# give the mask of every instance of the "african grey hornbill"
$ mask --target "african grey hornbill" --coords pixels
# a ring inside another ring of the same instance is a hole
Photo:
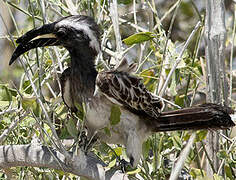
[[[13,54],[9,64],[11,64],[22,54],[33,48],[47,46],[63,46],[68,50],[71,58],[71,66],[63,72],[61,80],[63,100],[67,106],[74,110],[76,109],[75,104],[85,102],[87,109],[85,123],[88,129],[90,137],[97,130],[96,136],[106,143],[124,144],[126,147],[126,151],[132,165],[136,166],[139,161],[141,154],[141,147],[143,142],[151,133],[163,131],[201,129],[205,129],[209,128],[218,129],[227,128],[235,125],[234,124],[225,108],[219,105],[213,104],[205,104],[195,107],[175,111],[165,112],[161,113],[162,105],[162,101],[156,96],[147,90],[143,84],[141,79],[132,74],[135,64],[128,65],[125,59],[116,67],[112,70],[100,72],[96,71],[94,63],[96,57],[100,51],[99,27],[91,17],[77,15],[63,18],[53,23],[44,25],[28,32],[16,41],[19,44]],[[114,105],[119,106],[121,113],[119,123],[113,126],[110,125],[110,119],[111,109]],[[110,127],[111,134],[107,135],[104,131],[104,127]]]

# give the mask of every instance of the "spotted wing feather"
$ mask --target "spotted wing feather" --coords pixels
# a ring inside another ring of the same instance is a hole
[[[96,84],[102,93],[109,98],[112,102],[123,106],[129,110],[138,114],[148,115],[154,118],[158,118],[160,114],[160,111],[162,107],[162,103],[159,98],[148,91],[145,87],[140,78],[123,71],[119,71],[113,70],[115,71],[108,71],[99,73],[97,77]]]

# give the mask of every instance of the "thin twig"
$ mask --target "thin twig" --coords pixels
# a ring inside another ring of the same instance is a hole
[[[122,23],[127,23],[125,24],[129,25],[134,28],[137,29],[142,32],[148,32],[148,30],[144,28],[134,24],[135,23],[132,23],[122,18],[119,18],[119,21]]]
[[[46,118],[48,124],[55,138],[55,141],[57,145],[60,148],[58,149],[63,155],[64,153],[65,157],[70,157],[70,156],[61,142],[54,128],[53,129],[53,125],[45,108],[40,98],[39,97],[38,93],[37,95],[37,90],[35,84],[34,84],[32,79],[29,75],[26,69],[26,66],[25,65],[20,58],[19,58],[21,65],[22,65],[27,77],[28,78],[30,82],[34,93],[36,97],[36,99],[40,106]]]
[[[199,49],[201,40],[202,36],[203,38],[203,34],[204,32],[202,27],[200,34],[199,32],[199,37],[198,35],[197,40],[194,51],[192,58],[191,68],[192,66],[193,68],[195,60],[198,54]],[[187,101],[187,95],[190,82],[191,76],[192,73],[189,73],[187,81],[187,84],[185,94],[185,98]],[[194,97],[191,102],[191,105],[192,103],[194,99]]]
[[[162,61],[160,75],[160,80],[158,84],[157,83],[158,88],[157,86],[155,94],[159,94],[160,93],[163,86],[163,84],[165,81],[164,76],[167,76],[164,74],[166,74],[163,64],[167,63],[166,62],[167,48],[169,40],[172,30],[174,22],[175,19],[180,5],[181,0],[179,0],[176,7],[173,15],[171,21],[168,31],[165,44],[164,47]]]
[[[17,24],[11,9],[9,5],[10,4],[6,4],[8,9],[8,11],[11,17],[13,23],[16,30],[17,34],[20,34],[19,31]]]
[[[117,54],[120,54],[122,51],[122,44],[121,37],[119,29],[119,17],[117,7],[117,0],[113,0],[112,4],[111,2],[110,14],[111,12],[111,17],[113,25],[116,41],[116,50]],[[117,57],[115,58],[116,62],[119,62],[119,60]]]
[[[175,63],[170,71],[166,80],[164,84],[162,89],[161,90],[159,95],[162,96],[164,95],[162,94],[164,94],[168,84],[170,80],[172,75],[180,62],[181,62],[184,51],[186,50],[188,45],[189,45],[190,41],[193,37],[195,33],[196,33],[198,29],[201,25],[201,24],[200,20],[196,25],[195,27],[188,38],[183,47],[178,57],[177,58]]]
[[[201,152],[197,150],[197,146],[195,142],[194,144],[194,146],[196,153],[197,158],[196,156],[196,158],[198,169],[200,169],[201,175],[203,178],[204,176],[204,174],[201,166],[199,152]]]
[[[148,59],[153,52],[153,50],[152,50],[147,54],[149,55],[146,55],[145,59],[140,63],[138,65],[138,69],[137,67],[136,73],[140,71],[141,68]]]
[[[23,120],[29,113],[30,112],[26,112],[19,118],[17,118],[17,117],[13,120],[8,128],[4,130],[4,131],[0,136],[0,144],[2,144],[2,143],[5,139],[10,133],[17,125],[17,124]]]
[[[214,168],[214,166],[212,160],[209,155],[205,147],[205,143],[204,145],[202,141],[201,140],[201,144],[203,148],[204,152],[211,167],[214,173],[216,172]]]
[[[236,141],[236,140],[235,138],[227,151],[227,154],[229,154],[232,149],[233,148]],[[217,172],[218,176],[221,172],[221,170],[224,164],[225,160],[224,158],[221,163]]]
[[[187,157],[194,142],[196,136],[196,132],[193,132],[189,139],[189,140],[186,146],[182,151],[176,164],[174,164],[172,169],[171,174],[169,179],[172,180],[177,180],[182,168]]]
[[[54,144],[55,148],[57,146],[52,138],[42,126],[40,121],[35,115],[31,109],[31,114],[32,114],[37,123],[39,128],[40,128],[40,131],[41,135],[45,134],[46,136],[47,137],[48,137],[51,143]],[[59,160],[54,154],[51,150],[50,147],[49,147],[47,142],[43,136],[42,137],[42,139],[44,143],[48,148],[53,157],[57,162],[63,171],[63,169],[64,169],[62,164]]]
[[[6,114],[14,112],[17,112],[15,111],[19,108],[9,108],[5,110],[1,112],[0,111],[0,116]]]
[[[14,8],[29,16],[32,17],[32,15],[30,13],[19,7],[15,4],[9,1],[5,1],[5,2]],[[36,19],[42,21],[43,19],[41,17],[35,16]]]
[[[74,4],[72,1],[73,0],[65,0],[66,4],[68,7],[68,9],[71,15],[78,15],[76,6]]]
[[[165,13],[160,20],[160,22],[164,22],[163,21],[174,9],[178,9],[178,7],[180,3],[182,0],[178,0],[175,4],[168,9],[169,10],[165,12]],[[157,25],[153,28],[156,29]]]
[[[136,0],[133,0],[133,18],[134,18],[134,24],[137,25],[137,15],[136,15]],[[136,28],[136,32],[138,32],[138,29]],[[136,27],[137,27],[137,26]]]
[[[200,13],[198,10],[198,9],[194,1],[192,0],[191,1],[191,3],[198,16],[200,22],[201,21],[202,22],[203,21]]]

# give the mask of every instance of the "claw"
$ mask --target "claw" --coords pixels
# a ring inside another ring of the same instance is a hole
[[[80,136],[80,139],[78,143],[80,148],[85,152],[86,155],[91,148],[92,150],[93,145],[96,143],[97,139],[93,137],[90,139],[88,139],[88,138],[85,131],[83,131]]]
[[[120,162],[121,169],[122,173],[125,173],[127,170],[128,165],[129,167],[129,162],[125,161],[127,160],[121,159]]]
[[[78,142],[79,147],[83,150],[86,152],[85,150],[86,148],[86,146],[88,142],[87,136],[85,131],[82,131],[80,137],[79,141]]]
[[[132,169],[133,168],[134,158],[132,157],[130,157],[130,162],[127,162],[127,161],[123,159],[119,160],[121,168],[121,171],[124,173]]]

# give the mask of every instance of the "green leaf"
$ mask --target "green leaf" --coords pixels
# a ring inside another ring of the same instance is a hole
[[[150,155],[149,154],[151,147],[151,142],[149,139],[145,141],[142,146],[142,151],[144,158],[146,158]]]
[[[25,93],[30,94],[33,92],[31,85],[29,80],[28,80],[24,81],[24,82],[22,87]]]
[[[1,83],[0,88],[0,101],[11,101],[12,100],[12,96],[11,93],[6,85],[2,85]]]
[[[224,180],[224,178],[223,177],[216,174],[214,174],[213,177],[214,180]]]
[[[227,177],[229,177],[229,179],[233,179],[233,175],[230,167],[228,166],[230,165],[225,165],[224,168],[225,172]]]
[[[190,174],[193,178],[194,179],[198,179],[202,178],[201,170],[196,168],[193,168],[192,166],[190,173]],[[202,171],[204,176],[207,174],[203,171]]]
[[[203,75],[202,67],[198,66],[197,68],[201,76],[202,75]]]
[[[180,95],[176,95],[175,98],[175,104],[176,104],[182,107],[184,106],[184,98],[179,96]]]
[[[64,176],[66,173],[64,171],[55,169],[54,171],[61,176]]]
[[[155,34],[151,32],[142,32],[134,34],[123,40],[123,42],[127,45],[131,45],[135,44],[140,43],[151,40],[152,39],[155,37]]]
[[[177,149],[181,149],[182,147],[182,143],[180,137],[176,135],[172,136],[171,138],[174,145]]]
[[[110,162],[109,163],[108,167],[111,168],[115,166],[116,164],[116,158]]]
[[[110,152],[110,148],[109,145],[105,144],[107,143],[101,142],[101,144],[102,145],[98,146],[98,151],[104,154],[108,154]]]
[[[229,156],[227,152],[225,151],[227,150],[220,150],[217,154],[217,156],[221,159],[227,159]]]
[[[5,108],[9,106],[10,104],[10,102],[8,101],[1,101],[0,99],[0,108]]]
[[[52,66],[52,62],[53,64],[52,59],[47,59],[45,63],[47,66]]]
[[[34,97],[30,98],[26,97],[23,97],[21,103],[22,101],[22,108],[25,110],[36,108],[36,103],[37,105],[36,101],[36,98]]]
[[[113,105],[111,108],[110,120],[110,124],[113,125],[115,125],[119,123],[120,121],[120,117],[121,113],[120,109],[118,105]]]
[[[141,169],[140,168],[136,168],[135,170],[127,172],[128,176],[129,175],[137,174],[141,172]]]
[[[37,101],[35,97],[23,97],[21,103],[22,103],[22,107],[24,110],[28,110],[31,109],[37,118],[38,116],[39,118],[41,111],[39,104],[38,105]]]
[[[193,17],[194,15],[193,11],[191,9],[191,3],[185,2],[181,2],[181,7],[180,5],[181,13],[182,13],[186,16],[189,17]]]
[[[107,127],[105,127],[104,130],[105,134],[110,137],[111,137],[111,133],[109,128]]]
[[[63,127],[60,132],[59,137],[61,139],[66,139],[71,137],[71,136],[68,131],[66,127]]]
[[[117,148],[113,149],[115,152],[117,156],[121,156],[122,154],[122,152],[123,148],[121,147],[115,147]]]
[[[35,117],[40,117],[41,111],[40,105],[36,102],[38,101],[35,101],[36,104],[33,109],[33,113],[37,116]]]
[[[79,133],[77,129],[73,119],[71,118],[70,118],[67,123],[66,126],[69,133],[72,137],[77,138],[78,137],[78,133]]]
[[[77,116],[80,120],[84,120],[85,115],[86,113],[85,114],[86,111],[85,104],[79,104],[75,102],[74,104],[77,110],[76,114],[76,118]]]
[[[141,77],[142,75],[143,79],[144,85],[147,85],[152,79],[152,77],[155,77],[155,74],[153,70],[145,70],[141,72],[140,75]]]
[[[208,132],[207,130],[199,130],[201,131],[197,131],[196,135],[195,142],[198,142],[203,140],[207,138],[206,137]]]
[[[185,131],[183,137],[184,142],[185,141],[189,140],[189,139],[191,135],[192,134],[187,131]],[[196,137],[195,140],[196,142]],[[191,131],[190,130],[190,132],[191,132]]]
[[[131,0],[118,0],[117,3],[120,4],[128,5],[129,4],[133,1]]]

